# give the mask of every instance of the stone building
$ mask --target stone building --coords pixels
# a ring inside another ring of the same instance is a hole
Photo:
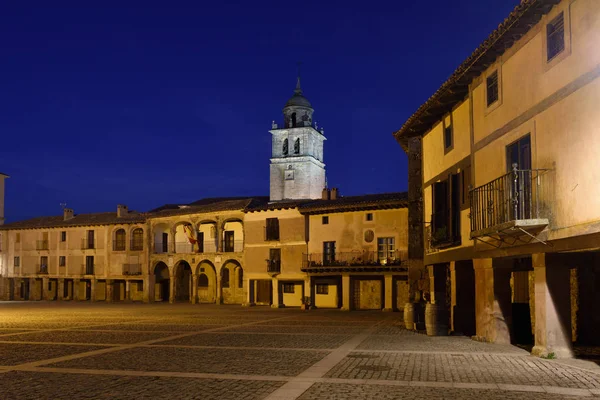
[[[36,218],[0,226],[0,265],[2,269],[0,297],[12,300],[62,300],[174,302],[261,305],[277,307],[313,306],[352,309],[395,309],[406,300],[406,252],[407,228],[406,193],[398,193],[345,197],[339,197],[337,189],[325,189],[325,165],[323,161],[323,132],[312,123],[313,108],[301,91],[299,79],[294,93],[283,109],[283,128],[273,122],[269,197],[207,198],[188,204],[168,204],[144,213],[133,212],[121,205],[113,213],[77,214],[66,208],[63,216]],[[322,224],[323,218],[330,218],[331,224]]]
[[[411,231],[410,280],[431,291],[431,302],[449,307],[451,329],[497,343],[533,344],[533,353],[571,356],[572,344],[599,344],[600,314],[592,309],[600,303],[600,187],[598,150],[600,146],[600,52],[596,50],[600,39],[600,2],[593,0],[523,0],[506,19],[458,68],[454,73],[405,123],[394,135],[409,157],[409,222]]]

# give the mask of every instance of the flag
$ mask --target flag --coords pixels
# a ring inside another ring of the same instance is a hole
[[[193,230],[191,225],[184,225],[183,228],[188,240],[192,245],[197,243],[197,241],[194,236]]]

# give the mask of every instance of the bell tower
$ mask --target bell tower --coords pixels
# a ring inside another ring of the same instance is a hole
[[[308,100],[303,95],[299,75],[293,95],[287,102],[283,110],[284,120],[283,127],[279,127],[274,121],[270,132],[272,136],[272,155],[270,161],[270,200],[274,201],[298,199],[319,199],[322,195],[322,190],[325,186],[325,165],[323,161],[323,147],[325,139],[323,129],[318,130],[312,119],[314,110]]]

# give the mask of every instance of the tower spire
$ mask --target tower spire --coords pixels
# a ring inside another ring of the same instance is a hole
[[[303,62],[297,62],[297,82],[296,87],[294,91],[297,94],[302,95],[302,91],[300,81],[300,67],[302,63]]]

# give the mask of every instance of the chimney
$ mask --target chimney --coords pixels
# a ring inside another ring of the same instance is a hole
[[[322,193],[322,200],[329,200],[329,198],[330,194],[328,189],[327,188],[323,188]]]
[[[117,205],[117,217],[122,217],[128,214],[128,209],[126,205]]]
[[[330,199],[332,200],[336,200],[338,197],[338,188],[332,188],[331,190]]]
[[[68,208],[64,208],[63,210],[64,220],[66,221],[71,219],[74,217],[74,213],[73,209]]]

